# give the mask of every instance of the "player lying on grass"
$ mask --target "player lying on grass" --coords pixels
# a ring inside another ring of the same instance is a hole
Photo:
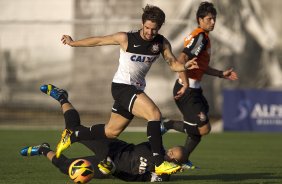
[[[159,180],[167,180],[169,179],[168,175],[161,175],[157,177],[155,173],[155,166],[151,148],[149,142],[145,142],[137,145],[129,144],[123,141],[116,139],[101,139],[97,140],[79,141],[95,153],[95,156],[85,157],[87,160],[91,161],[95,170],[100,170],[96,172],[94,177],[98,178],[102,177],[101,173],[108,174],[112,173],[114,176],[127,181],[152,181],[152,175]],[[64,115],[66,131],[73,131],[83,129],[88,127],[81,125],[79,113],[76,110],[68,100],[68,94],[66,91],[49,84],[41,86],[41,91],[49,95],[55,99],[61,102],[62,106],[61,107]],[[64,173],[67,174],[68,167],[74,159],[69,159],[64,156],[56,157],[53,151],[51,151],[48,144],[41,144],[43,145],[26,147],[21,150],[21,154],[24,156],[45,155],[57,167]],[[166,153],[164,149],[162,149],[166,161],[173,162],[177,165],[186,162],[185,158],[184,148],[180,146],[178,146],[168,149]],[[113,161],[106,161],[108,157]],[[65,141],[70,141],[69,139]]]
[[[94,174],[93,178],[99,179],[103,179],[107,178],[110,174],[115,177],[125,181],[149,181],[153,182],[162,181],[167,181],[170,179],[170,175],[162,174],[164,175],[159,175],[155,174],[154,169],[154,163],[151,154],[151,150],[150,146],[148,142],[144,142],[140,144],[136,145],[127,143],[123,141],[116,139],[104,139],[102,140],[98,140],[84,141],[80,142],[90,149],[95,152],[95,155],[79,157],[75,158],[68,158],[64,155],[61,155],[58,159],[55,155],[55,152],[51,150],[48,143],[44,143],[40,145],[34,146],[28,146],[23,148],[20,152],[22,156],[28,156],[43,155],[47,157],[52,163],[56,167],[64,174],[68,175],[68,171],[70,166],[72,162],[78,159],[85,159],[89,161],[92,165],[94,169]],[[167,150],[165,158],[168,161],[180,162],[184,162],[184,148],[180,146],[176,146]],[[108,155],[107,159],[101,162],[101,157],[106,156],[104,155]],[[111,172],[103,170],[106,169],[101,165],[107,165],[107,167]]]

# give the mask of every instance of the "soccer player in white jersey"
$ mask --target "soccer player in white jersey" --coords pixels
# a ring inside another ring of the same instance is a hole
[[[120,45],[120,51],[119,66],[112,82],[112,95],[114,99],[114,103],[110,119],[107,124],[99,124],[83,130],[72,131],[66,130],[62,133],[62,138],[57,147],[56,156],[59,157],[62,151],[69,147],[71,143],[81,140],[112,138],[116,138],[128,125],[135,115],[147,120],[147,134],[152,150],[152,155],[155,161],[155,169],[157,174],[170,174],[179,170],[180,166],[164,161],[164,154],[161,150],[162,146],[162,139],[160,129],[161,112],[153,101],[144,91],[146,84],[145,77],[151,66],[161,54],[172,70],[178,72],[184,71],[188,69],[193,69],[198,67],[194,58],[185,63],[178,62],[172,52],[170,43],[166,38],[158,33],[160,29],[165,21],[165,13],[159,7],[148,5],[143,9],[142,20],[142,25],[141,29],[135,32],[118,32],[114,34],[105,36],[97,36],[86,38],[81,40],[75,41],[68,35],[63,35],[61,40],[63,44],[73,47],[91,47],[109,45]],[[52,92],[55,87],[48,84],[48,91]],[[62,99],[59,100],[61,104],[67,101],[62,94]]]

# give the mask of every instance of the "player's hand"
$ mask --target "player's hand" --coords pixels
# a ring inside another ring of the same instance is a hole
[[[177,100],[181,98],[184,94],[187,88],[188,87],[184,87],[184,86],[177,92],[176,96],[173,97]]]
[[[170,177],[170,175],[166,174],[159,175],[155,174],[157,173],[151,172],[151,177],[150,182],[158,182],[169,181]]]
[[[71,42],[73,42],[73,39],[68,35],[63,35],[61,39],[62,42],[65,46],[65,44],[70,45]]]
[[[185,63],[184,68],[187,70],[198,69],[199,67],[196,61],[197,58],[195,56],[194,58],[190,60]]]
[[[233,68],[232,68],[230,69],[229,69],[223,72],[223,78],[231,80],[237,80],[238,79],[237,74],[237,73],[233,71]]]

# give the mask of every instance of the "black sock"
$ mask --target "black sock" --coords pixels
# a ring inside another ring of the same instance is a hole
[[[188,159],[190,155],[200,142],[201,140],[201,136],[199,135],[191,135],[193,134],[189,135],[188,134],[185,145],[184,146],[186,150],[188,155],[187,154]]]
[[[185,123],[182,121],[171,120],[167,122],[164,122],[164,126],[167,130],[172,129],[173,129],[179,132],[188,133],[186,134],[200,135],[200,133],[197,126],[193,126]]]
[[[70,137],[71,143],[73,143],[79,141],[79,138],[75,135],[77,134],[76,131],[77,130],[82,127],[80,122],[80,118],[79,114],[76,109],[70,109],[65,112],[64,113],[65,124],[65,128],[73,132]]]
[[[78,127],[82,126],[81,125],[80,117],[79,114],[76,109],[70,109],[64,112],[65,125],[65,128],[70,130],[73,131]]]
[[[42,155],[47,156],[47,154],[51,151],[50,148],[45,147],[41,146],[38,151],[40,152],[38,153],[44,154]]]
[[[151,146],[151,148],[155,162],[156,165],[158,166],[162,164],[164,160],[163,146],[162,142],[162,138],[160,128],[160,121],[149,121],[147,125],[147,136],[149,140],[149,142]]]
[[[77,135],[77,133],[79,132],[75,131],[71,134],[70,139],[70,140],[72,144],[79,141],[80,139]]]
[[[61,106],[66,103],[69,103],[68,98],[63,94],[59,96],[58,100],[61,105]]]
[[[93,125],[93,126],[89,128],[87,127],[81,127],[72,134],[70,138],[75,140],[94,140],[101,139],[105,139],[108,137],[105,134],[105,124],[96,124],[98,125]]]

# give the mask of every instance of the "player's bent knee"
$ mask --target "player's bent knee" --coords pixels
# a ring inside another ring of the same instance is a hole
[[[107,133],[109,134],[106,133],[107,138],[114,139],[118,137],[119,135],[120,134]]]
[[[113,139],[118,137],[119,136],[121,132],[119,131],[109,131],[105,130],[106,137],[109,138]]]
[[[149,115],[145,118],[148,120],[152,120],[150,121],[155,120],[160,120],[161,118],[161,113],[157,107],[153,109],[152,109],[150,113],[148,113]]]
[[[210,132],[210,130],[202,130],[201,132],[200,130],[200,135],[204,136],[205,135],[209,134]]]
[[[209,123],[201,127],[199,127],[199,131],[200,135],[203,135],[201,136],[209,134],[211,130],[211,127]]]

